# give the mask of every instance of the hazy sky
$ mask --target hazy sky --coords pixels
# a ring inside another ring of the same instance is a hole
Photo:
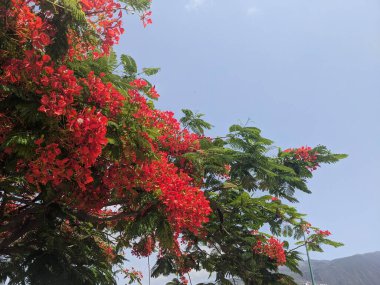
[[[133,56],[140,67],[161,67],[162,71],[153,80],[161,96],[157,106],[162,109],[172,110],[179,114],[180,109],[189,108],[206,114],[206,119],[216,127],[208,135],[223,135],[231,124],[245,123],[249,118],[253,125],[263,130],[263,135],[275,141],[276,145],[284,148],[322,144],[327,146],[335,152],[349,154],[349,158],[335,165],[325,166],[316,172],[310,184],[313,195],[297,195],[301,202],[297,207],[308,215],[311,223],[334,233],[333,238],[346,244],[340,249],[326,248],[325,253],[311,254],[314,259],[331,259],[361,253],[380,250],[380,209],[379,205],[380,195],[379,183],[380,171],[380,4],[379,0],[190,0],[153,0],[153,25],[144,29],[137,17],[130,16],[125,19],[126,33],[116,51]]]

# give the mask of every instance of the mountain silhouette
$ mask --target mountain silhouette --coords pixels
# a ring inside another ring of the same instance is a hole
[[[311,260],[315,282],[319,285],[376,285],[380,285],[380,251],[371,253],[359,254],[353,256],[331,260],[332,261],[320,260]],[[284,267],[280,272],[290,275],[300,284],[306,284],[308,281],[311,285],[311,279],[308,266],[306,261],[302,261],[300,264],[300,269],[303,274],[302,276],[291,272]]]

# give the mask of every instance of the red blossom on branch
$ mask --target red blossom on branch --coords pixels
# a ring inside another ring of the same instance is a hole
[[[319,165],[316,161],[317,159],[318,153],[314,151],[311,147],[305,146],[303,146],[299,148],[289,148],[283,151],[285,153],[289,153],[293,154],[295,159],[308,163],[311,163],[311,166],[305,166],[311,171],[316,170]]]
[[[112,0],[80,0],[79,4],[85,16],[86,24],[67,27],[64,33],[53,23],[62,22],[63,13],[59,13],[62,6],[53,11],[54,3],[47,5],[41,0],[11,0],[7,16],[7,33],[14,35],[15,52],[9,53],[0,53],[0,83],[3,87],[0,96],[1,100],[16,93],[22,94],[30,109],[38,118],[38,127],[17,117],[14,109],[0,114],[0,143],[6,140],[16,124],[22,125],[23,130],[33,142],[28,145],[31,154],[19,160],[13,145],[5,147],[0,158],[16,156],[15,172],[25,177],[25,186],[32,198],[51,188],[54,202],[80,219],[93,222],[98,221],[105,227],[111,228],[118,222],[133,222],[136,214],[143,215],[153,207],[167,219],[173,234],[173,248],[169,249],[177,255],[182,255],[177,239],[186,230],[197,235],[211,212],[210,205],[201,188],[203,177],[195,175],[197,169],[183,154],[200,150],[199,136],[181,128],[173,113],[156,110],[144,95],[154,99],[160,97],[155,87],[142,78],[135,79],[122,91],[118,85],[107,81],[108,77],[90,70],[82,71],[74,70],[72,60],[79,64],[89,57],[95,61],[108,54],[123,32],[121,20],[123,8],[119,2]],[[57,42],[58,31],[60,37],[66,38],[68,46],[65,54],[57,55],[48,48]],[[156,245],[153,232],[136,251],[142,255],[150,254]],[[113,260],[116,253],[113,248],[99,241],[99,246],[109,260]],[[144,191],[153,200],[141,205],[133,204]],[[141,16],[144,26],[151,24],[151,12],[147,11]],[[124,212],[107,210],[108,204],[115,205],[130,215],[123,216]],[[16,210],[21,207],[13,202],[6,205],[6,210]],[[111,149],[112,135],[118,140],[112,147],[117,148],[118,158]],[[63,227],[66,232],[73,231],[70,222],[65,222]]]
[[[327,230],[317,230],[316,233],[317,235],[324,236],[326,237],[331,235],[331,232]]]
[[[143,13],[140,18],[143,24],[144,28],[145,28],[149,25],[153,23],[151,18],[152,14],[152,12],[151,11],[147,11]]]
[[[258,240],[256,244],[257,245],[252,246],[255,253],[265,255],[276,262],[279,265],[284,265],[286,262],[286,257],[285,252],[283,246],[284,244],[277,239],[273,237],[268,238],[270,239],[265,239],[264,241]]]

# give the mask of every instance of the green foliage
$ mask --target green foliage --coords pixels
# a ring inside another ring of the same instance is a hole
[[[183,112],[185,116],[180,119],[180,121],[184,127],[184,128],[188,128],[195,133],[199,135],[204,135],[204,132],[206,128],[208,130],[212,128],[212,125],[203,120],[202,118],[205,114],[201,114],[193,113],[191,110],[187,109],[182,109],[182,113]]]
[[[10,278],[9,285],[24,284],[26,279],[29,284],[39,284],[44,285],[55,284],[84,284],[88,285],[109,284],[116,284],[112,271],[112,263],[108,262],[107,257],[98,247],[97,240],[105,238],[100,236],[98,231],[90,224],[86,227],[79,227],[75,226],[75,220],[63,221],[60,217],[64,216],[62,210],[56,205],[52,204],[49,209],[24,226],[27,227],[31,225],[39,230],[27,233],[22,242],[18,243],[16,249],[19,254],[12,258],[11,262],[5,259],[0,259],[0,277],[4,278],[6,277]],[[65,232],[60,229],[69,226],[72,228],[72,232]],[[121,256],[118,256],[114,261],[120,261]]]
[[[160,70],[160,68],[143,68],[143,73],[148,76],[151,76],[157,74]]]
[[[65,11],[70,13],[71,14],[73,23],[85,25],[87,24],[87,20],[86,19],[85,14],[81,8],[81,7],[78,0],[61,0],[62,5]]]
[[[204,269],[210,272],[216,272],[216,284],[232,284],[227,278],[233,276],[240,278],[246,284],[296,284],[292,278],[278,272],[278,265],[268,257],[254,253],[252,248],[256,243],[259,236],[271,236],[259,230],[268,228],[272,235],[293,240],[300,240],[297,245],[304,245],[302,225],[306,223],[305,216],[287,203],[297,202],[295,195],[297,190],[310,193],[306,183],[312,175],[309,165],[279,150],[277,156],[270,155],[273,151],[272,141],[261,136],[261,131],[254,127],[246,127],[234,125],[225,137],[201,141],[202,152],[187,154],[186,158],[198,165],[202,165],[205,172],[204,191],[210,201],[213,212],[210,217],[210,221],[205,227],[206,236],[202,238],[190,235],[185,237],[193,242],[186,249],[186,253],[189,258],[196,261],[195,269]],[[211,125],[198,121],[202,115],[195,115],[191,110],[183,110],[185,116],[181,120],[183,125],[198,133],[203,135],[203,127]],[[316,164],[334,163],[347,156],[332,153],[323,146],[318,146],[312,150],[318,153]],[[178,272],[173,263],[169,260],[170,255],[160,258],[154,268],[154,276]],[[286,265],[291,271],[300,272],[297,266],[300,259],[300,252],[288,248],[289,242],[283,241],[287,258]],[[312,235],[307,245],[310,250],[321,251],[321,245],[341,246],[342,244],[330,240],[320,235]],[[226,170],[226,165],[230,166],[229,176],[225,176]],[[272,196],[282,198],[283,200],[272,200]]]
[[[151,0],[121,0],[121,2],[125,3],[134,10],[137,11],[144,11],[150,8]]]
[[[121,62],[123,66],[125,74],[128,76],[134,76],[137,72],[137,65],[135,61],[131,56],[127,55],[121,55]]]
[[[163,257],[158,259],[156,263],[152,268],[151,272],[151,276],[155,278],[159,277],[160,275],[167,276],[172,273],[174,268],[175,268],[175,264],[172,259],[172,258],[163,256],[165,257]]]

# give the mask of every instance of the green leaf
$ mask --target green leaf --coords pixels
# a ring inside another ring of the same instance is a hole
[[[127,75],[133,75],[137,73],[137,65],[135,61],[131,56],[127,55],[121,55],[121,62],[123,66],[124,70]]]
[[[85,14],[81,8],[79,1],[75,0],[62,0],[62,5],[69,11],[70,11],[75,21],[82,23],[87,23]]]
[[[157,74],[160,70],[160,68],[143,68],[143,73],[147,75],[147,76],[151,76]]]
[[[286,237],[291,237],[293,234],[293,230],[291,226],[290,225],[286,225],[285,227],[284,225],[283,231],[283,235]]]

